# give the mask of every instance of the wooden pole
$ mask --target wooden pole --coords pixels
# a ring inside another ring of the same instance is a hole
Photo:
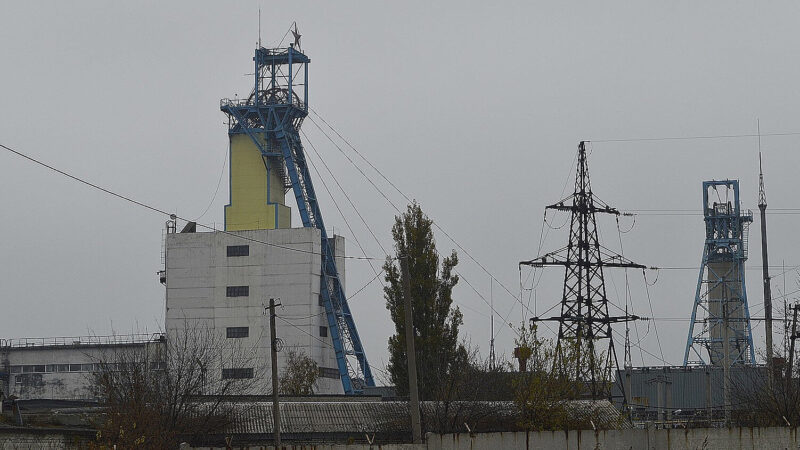
[[[271,350],[271,363],[272,385],[273,419],[274,444],[276,449],[281,447],[280,424],[280,413],[278,391],[277,349],[277,345],[275,311],[275,299],[271,297],[269,306],[270,312],[270,328]]]
[[[793,309],[793,316],[791,332],[790,337],[790,344],[788,364],[785,375],[787,382],[791,383],[793,366],[795,349],[795,341],[797,338],[797,329],[798,309],[800,309],[800,304],[796,304],[792,307]]]

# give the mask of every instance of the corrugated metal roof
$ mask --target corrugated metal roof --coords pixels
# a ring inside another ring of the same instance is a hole
[[[323,401],[317,402],[306,401],[302,402],[281,402],[281,432],[290,434],[393,433],[410,431],[408,402],[400,401],[340,402]],[[444,404],[433,402],[422,402],[423,421],[431,421],[445,414],[454,418],[456,413],[467,419],[473,411],[477,417],[490,417],[494,422],[505,423],[513,428],[517,425],[518,412],[514,403],[509,401],[495,402],[451,402],[444,412]],[[239,419],[229,432],[244,434],[268,434],[273,432],[272,423],[272,402],[257,402],[238,402],[232,405]],[[587,401],[567,401],[567,408],[576,419],[587,422],[592,419],[598,428],[613,428],[622,426],[619,411],[608,401]]]

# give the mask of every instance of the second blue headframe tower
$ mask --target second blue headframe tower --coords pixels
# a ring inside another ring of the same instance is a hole
[[[727,346],[730,365],[747,365],[755,362],[752,332],[745,284],[745,262],[747,258],[748,228],[752,220],[752,211],[741,211],[738,180],[703,181],[703,208],[706,236],[685,352],[684,365],[696,364],[722,366],[725,362],[725,350]]]

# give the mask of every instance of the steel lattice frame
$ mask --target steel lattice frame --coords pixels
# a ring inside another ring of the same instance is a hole
[[[560,316],[548,318],[534,318],[530,320],[551,320],[559,322],[559,328],[554,369],[587,383],[593,398],[606,397],[611,394],[606,381],[610,380],[613,366],[618,365],[613,339],[611,323],[639,319],[634,315],[608,316],[608,301],[603,272],[604,267],[635,268],[645,268],[600,245],[597,232],[596,213],[604,213],[619,216],[619,211],[601,201],[592,193],[586,157],[585,144],[581,142],[578,149],[578,161],[574,194],[545,208],[571,212],[571,221],[568,246],[520,264],[538,267],[559,265],[565,267],[565,272]],[[574,367],[567,367],[565,344],[572,345],[577,353]]]
[[[292,45],[288,48],[268,49],[261,47],[255,50],[255,80],[253,92],[248,99],[236,100],[222,99],[220,109],[229,116],[229,135],[242,134],[248,135],[259,149],[265,161],[277,161],[283,171],[287,187],[291,187],[295,196],[303,226],[317,228],[321,233],[321,269],[320,292],[325,309],[344,392],[348,394],[359,394],[365,386],[374,386],[374,380],[339,278],[335,257],[323,220],[313,185],[299,133],[303,120],[308,115],[308,68],[309,58]],[[302,98],[295,90],[295,65],[302,69]]]
[[[734,365],[755,364],[755,358],[745,279],[745,262],[747,258],[747,229],[752,220],[752,211],[740,211],[739,180],[703,181],[703,199],[706,236],[684,357],[684,366],[692,364],[719,364],[724,356],[724,337],[713,336],[712,329],[724,329],[724,318],[718,310],[721,302],[729,313],[728,324],[737,326],[728,340],[733,351],[730,363]],[[726,200],[709,206],[710,190],[718,191],[725,189]],[[710,293],[719,289],[721,298],[711,298]],[[698,309],[706,318],[698,320]],[[703,349],[708,353],[708,361],[703,355]],[[728,197],[733,192],[733,203]],[[698,360],[689,360],[692,355]]]

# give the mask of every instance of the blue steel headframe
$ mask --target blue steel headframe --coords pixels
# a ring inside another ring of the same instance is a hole
[[[737,326],[729,340],[732,344],[730,348],[734,355],[730,364],[754,364],[755,358],[749,310],[747,300],[744,263],[747,259],[747,234],[749,224],[752,220],[752,212],[741,210],[738,180],[703,181],[703,207],[706,236],[684,356],[684,365],[713,363],[713,359],[721,357],[724,338],[713,335],[712,330],[724,330],[724,318],[721,314],[722,304],[739,309],[734,318],[729,318],[729,328]],[[696,329],[698,307],[705,312],[706,319],[701,319],[702,326]],[[723,299],[710,298],[711,291],[717,289],[722,292]],[[718,195],[721,190],[733,194],[733,202],[728,197],[724,200]],[[709,195],[712,190],[717,193],[719,202],[713,202]],[[709,362],[701,355],[704,348],[708,352]],[[689,361],[690,350],[697,361]],[[726,298],[729,292],[733,298]]]
[[[343,389],[346,394],[357,394],[362,392],[363,386],[374,386],[374,380],[340,281],[334,253],[326,231],[299,135],[299,129],[308,112],[308,64],[311,59],[292,46],[288,48],[272,49],[258,48],[255,52],[255,79],[253,91],[247,99],[236,100],[222,99],[219,108],[229,116],[229,135],[244,134],[250,137],[265,158],[280,159],[295,196],[303,226],[317,228],[321,233],[321,268],[320,293],[324,304]],[[296,65],[302,70],[301,83],[297,83]],[[301,94],[296,91],[298,86],[302,86]],[[358,368],[350,359],[355,358]]]

